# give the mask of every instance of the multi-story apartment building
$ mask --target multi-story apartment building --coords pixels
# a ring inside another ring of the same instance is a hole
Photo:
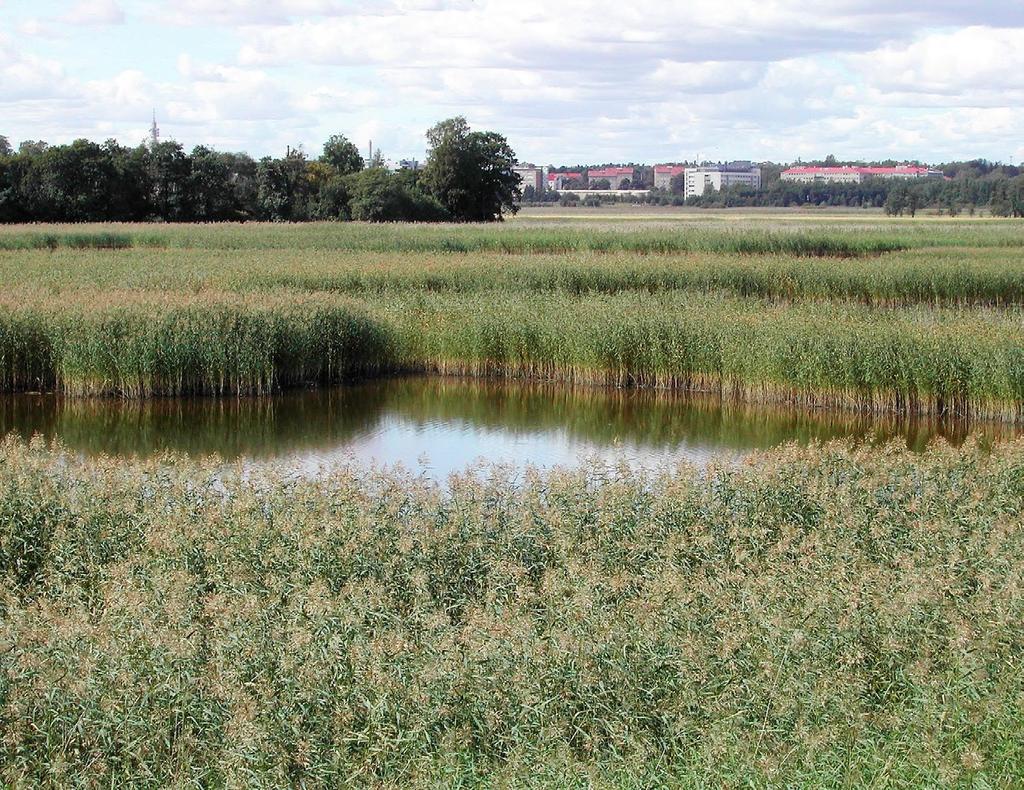
[[[806,183],[825,182],[859,183],[872,178],[898,178],[902,179],[935,178],[943,177],[942,171],[920,166],[905,165],[893,167],[876,167],[844,166],[834,167],[800,166],[789,168],[781,173],[781,180]]]
[[[608,181],[611,189],[619,190],[624,188],[623,185],[628,181],[631,186],[636,174],[633,167],[612,167],[601,169],[589,170],[587,175],[588,179],[588,183],[591,187],[596,182],[604,180]]]
[[[754,189],[759,189],[761,185],[761,169],[748,162],[734,162],[724,165],[717,165],[685,168],[685,197],[701,196],[708,191],[718,191],[736,185],[741,185]]]
[[[672,179],[685,173],[685,167],[673,165],[656,165],[654,168],[654,177],[653,184],[654,188],[667,190],[670,189]]]
[[[528,186],[533,188],[535,194],[540,194],[544,192],[545,188],[546,178],[543,168],[537,166],[529,163],[519,163],[513,167],[513,171],[521,177],[520,187],[524,192]]]

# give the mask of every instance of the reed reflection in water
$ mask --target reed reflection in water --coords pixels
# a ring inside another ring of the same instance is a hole
[[[583,459],[648,466],[684,460],[700,464],[717,455],[733,456],[791,441],[803,443],[846,437],[877,440],[898,439],[917,451],[938,435],[957,445],[971,432],[995,439],[1018,432],[1012,425],[901,419],[896,417],[726,403],[715,397],[641,390],[623,390],[505,381],[417,377],[375,380],[335,389],[285,393],[267,398],[191,398],[136,401],[66,399],[52,395],[27,394],[0,396],[0,434],[14,433],[26,438],[38,433],[86,455],[148,456],[167,451],[235,460],[286,462],[310,469],[328,469],[341,464],[402,465],[440,478],[478,462],[547,467],[576,464]]]

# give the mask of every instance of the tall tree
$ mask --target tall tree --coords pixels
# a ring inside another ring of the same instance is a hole
[[[9,157],[13,155],[14,151],[7,137],[3,135],[0,135],[0,157]]]
[[[330,165],[338,175],[347,175],[361,171],[364,167],[365,163],[356,145],[342,135],[332,135],[324,145],[323,152],[320,158],[320,162]]]
[[[42,154],[49,146],[45,141],[41,140],[36,141],[30,140],[26,140],[19,143],[18,151],[19,153],[31,156],[36,156]]]
[[[464,117],[456,117],[439,123],[426,132],[430,150],[421,181],[457,221],[501,221],[504,210],[515,214],[520,196],[520,177],[513,170],[516,160],[514,152],[503,136],[494,132],[472,132]]]
[[[240,213],[234,199],[235,196],[231,187],[231,162],[229,158],[204,146],[196,146],[190,156],[191,164],[188,189],[189,197],[189,211],[191,218],[197,221],[211,221],[236,219]]]
[[[152,206],[156,216],[166,221],[182,221],[190,218],[190,200],[191,160],[179,142],[168,141],[159,143],[149,148],[149,167],[153,186],[152,193]]]
[[[118,180],[110,150],[85,139],[78,139],[71,144],[50,147],[33,157],[22,192],[34,218],[46,221],[82,221],[112,219],[111,200],[117,191]]]
[[[351,215],[353,219],[374,222],[397,221],[438,221],[449,218],[446,210],[434,197],[423,192],[419,187],[414,173],[405,172],[393,173],[384,168],[366,168],[348,179],[348,187],[351,192]]]
[[[144,144],[131,148],[120,146],[115,140],[111,139],[105,142],[103,147],[113,166],[113,186],[108,201],[108,219],[123,221],[139,221],[147,219],[152,213],[152,186],[149,149]]]
[[[308,163],[301,149],[290,149],[283,159],[267,157],[260,160],[256,170],[257,193],[257,211],[259,218],[276,221],[302,221],[309,218],[309,201],[312,190],[307,171]]]

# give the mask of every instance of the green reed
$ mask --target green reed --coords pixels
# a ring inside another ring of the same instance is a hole
[[[433,252],[398,253],[292,250],[161,250],[137,248],[119,253],[63,250],[0,255],[0,276],[8,287],[29,286],[64,292],[93,287],[194,291],[205,289],[229,290],[241,293],[287,288],[293,291],[347,293],[362,295],[410,291],[471,292],[495,290],[526,293],[613,294],[625,291],[656,293],[679,290],[752,296],[780,301],[823,300],[848,301],[881,306],[926,305],[987,305],[997,307],[1024,304],[1024,256],[1012,248],[911,250],[873,258],[803,258],[790,255],[747,255],[716,253],[671,253],[655,255],[592,252],[520,255],[486,252],[452,255]]]
[[[536,379],[716,392],[735,400],[776,401],[864,410],[1020,419],[1024,395],[1024,351],[1021,313],[1007,310],[910,308],[884,311],[838,303],[784,304],[673,292],[657,295],[630,293],[582,297],[494,292],[464,294],[402,293],[361,300],[342,295],[277,292],[244,295],[205,291],[195,295],[141,291],[79,292],[75,298],[17,290],[0,302],[0,381],[6,389],[58,389],[72,395],[119,395],[263,393],[290,386],[338,383],[360,375],[409,371]]]
[[[0,779],[11,786],[407,786],[536,784],[566,786],[878,786],[1013,787],[1022,780],[1024,732],[1024,599],[1020,587],[1024,549],[1024,445],[935,447],[921,456],[892,446],[787,448],[747,463],[645,477],[599,468],[507,479],[498,474],[454,478],[445,490],[412,477],[351,471],[315,483],[167,457],[151,462],[84,461],[57,448],[6,441],[0,448]]]
[[[117,233],[102,231],[95,232],[34,232],[0,233],[0,250],[24,250],[43,249],[54,250],[65,248],[78,250],[91,249],[125,249],[133,246],[133,237],[127,233]]]

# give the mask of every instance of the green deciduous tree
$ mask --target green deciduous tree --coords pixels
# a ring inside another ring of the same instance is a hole
[[[521,196],[519,176],[513,170],[516,160],[514,152],[503,136],[494,132],[473,132],[464,118],[458,117],[439,122],[426,133],[430,150],[421,181],[457,221],[492,221],[501,220],[505,211],[515,213]]]
[[[331,166],[338,175],[347,175],[361,171],[365,165],[364,160],[355,144],[342,135],[332,135],[324,145],[322,154],[319,161]]]
[[[383,168],[369,168],[349,177],[347,182],[351,197],[351,219],[374,222],[395,221],[441,221],[451,217],[436,198],[422,190],[416,180],[416,174],[410,171],[392,173]]]
[[[112,219],[111,202],[121,186],[119,181],[110,150],[88,140],[78,139],[71,144],[47,148],[32,159],[21,193],[33,217],[45,221],[77,221]]]
[[[30,140],[26,140],[19,143],[18,153],[33,156],[41,155],[49,146],[45,141],[41,140],[36,141]]]
[[[257,167],[257,201],[256,210],[258,218],[275,221],[301,221],[309,218],[309,203],[312,190],[307,171],[307,160],[301,150],[291,149],[282,160],[269,157],[262,158]]]
[[[191,161],[179,143],[169,141],[153,145],[149,151],[149,165],[152,182],[152,209],[156,217],[168,221],[182,221],[190,218]]]

